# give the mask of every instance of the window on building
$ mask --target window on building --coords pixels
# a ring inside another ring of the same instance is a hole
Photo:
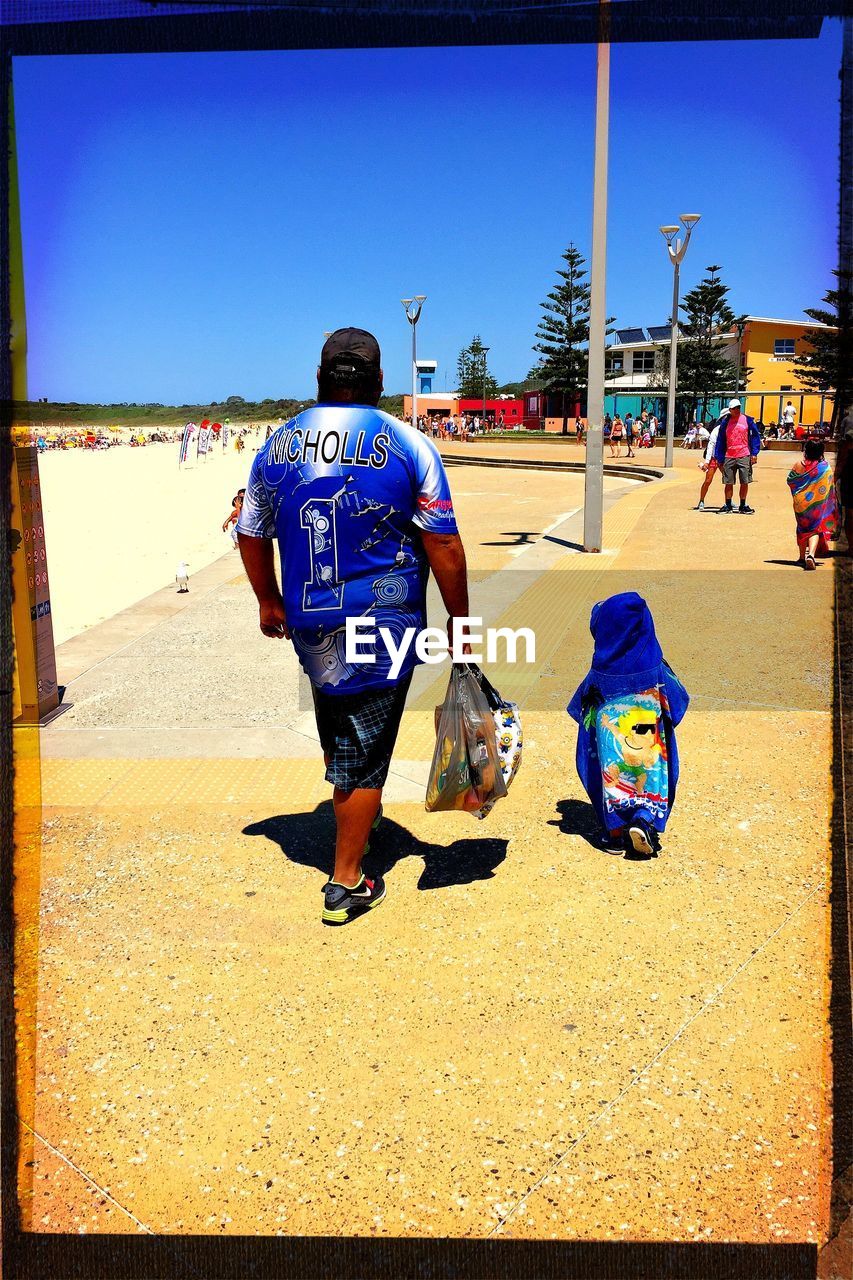
[[[774,355],[777,357],[793,357],[795,354],[795,340],[792,338],[778,338],[774,340]]]
[[[636,351],[633,356],[633,372],[643,374],[653,372],[655,361],[655,353],[652,351]]]
[[[622,373],[624,368],[624,355],[621,353],[616,355],[607,355],[605,362],[605,368],[606,374],[613,374]]]

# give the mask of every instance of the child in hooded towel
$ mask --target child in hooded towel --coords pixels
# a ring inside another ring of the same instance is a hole
[[[648,605],[636,592],[617,594],[595,605],[589,622],[595,648],[591,668],[566,709],[579,726],[576,759],[578,773],[602,826],[601,846],[609,852],[636,852],[650,857],[660,850],[660,838],[674,803],[678,776],[678,756],[674,730],[685,714],[689,700],[686,690],[664,660]]]

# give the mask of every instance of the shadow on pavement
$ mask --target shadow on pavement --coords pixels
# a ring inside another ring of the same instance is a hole
[[[420,841],[398,823],[384,816],[379,829],[371,836],[370,849],[364,860],[365,873],[385,876],[402,858],[413,856],[423,859],[424,868],[417,885],[418,890],[431,890],[492,878],[497,868],[506,858],[507,840],[491,838],[459,839],[445,846]],[[311,813],[272,816],[243,828],[243,834],[264,837],[278,845],[289,860],[299,865],[314,868],[328,877],[332,873],[335,827],[332,801],[324,801]]]
[[[592,805],[578,799],[569,799],[556,802],[556,808],[561,817],[557,820],[549,820],[549,824],[558,828],[563,834],[580,836],[598,852],[601,850],[596,838],[600,831],[600,825]],[[649,862],[649,854],[633,852],[630,848],[624,853],[624,860],[630,862]]]
[[[791,559],[768,559],[763,563],[768,564],[793,567],[803,569],[803,562],[796,558]],[[821,556],[817,557],[818,569],[823,561],[833,559],[832,555],[826,556]]]
[[[501,535],[502,540],[498,541],[482,542],[478,545],[484,546],[513,547],[530,545],[542,535],[532,531],[508,531]],[[510,542],[503,539],[514,539]]]
[[[565,799],[557,802],[556,808],[560,816],[558,820],[549,820],[549,824],[557,827],[563,834],[580,836],[597,849],[596,838],[600,830],[600,825],[592,805],[588,802],[577,799]]]
[[[578,543],[554,536],[550,534],[544,534],[542,540],[580,552],[584,550],[583,545]]]

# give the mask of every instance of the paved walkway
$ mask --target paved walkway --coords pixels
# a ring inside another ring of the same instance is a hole
[[[823,1242],[829,1226],[828,913],[833,567],[808,575],[797,570],[784,455],[760,469],[753,518],[694,512],[697,456],[683,456],[671,478],[650,484],[608,479],[604,554],[580,555],[582,476],[455,467],[451,478],[473,572],[474,603],[487,620],[534,627],[539,645],[534,668],[492,668],[495,683],[522,703],[527,753],[511,794],[481,826],[465,815],[426,815],[422,795],[446,673],[419,671],[402,729],[373,862],[387,874],[388,902],[347,930],[323,930],[319,917],[333,826],[309,704],[291,652],[257,634],[252,596],[233,556],[195,578],[189,598],[167,591],[61,647],[57,660],[72,708],[39,736],[18,734],[21,811],[20,904],[40,888],[41,920],[31,919],[19,983],[39,1022],[32,1091],[23,1086],[25,1219],[34,1231],[407,1235]],[[573,770],[574,732],[563,707],[590,660],[589,609],[597,598],[631,587],[648,596],[667,655],[693,696],[679,739],[683,782],[662,857],[649,863],[607,857],[592,847],[590,812]],[[23,1065],[35,1047],[35,1024],[22,1020]]]

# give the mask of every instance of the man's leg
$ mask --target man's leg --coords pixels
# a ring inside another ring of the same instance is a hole
[[[360,883],[362,872],[362,861],[374,822],[379,812],[384,784],[397,736],[411,678],[410,674],[389,690],[374,690],[340,698],[314,690],[315,710],[327,768],[326,777],[334,785],[333,804],[336,821],[335,865],[330,884],[352,888]],[[373,883],[380,893],[379,902],[384,896],[384,887],[380,878]],[[347,922],[323,916],[330,923]]]
[[[332,878],[334,882],[350,887],[357,884],[361,876],[361,864],[372,826],[379,809],[382,793],[381,788],[357,789],[347,792],[334,787],[333,802],[337,826],[335,857],[335,866]]]
[[[751,513],[752,509],[748,506],[748,493],[750,484],[752,480],[752,470],[751,463],[748,459],[746,464],[739,464],[738,469],[739,491],[740,510],[747,513]]]

